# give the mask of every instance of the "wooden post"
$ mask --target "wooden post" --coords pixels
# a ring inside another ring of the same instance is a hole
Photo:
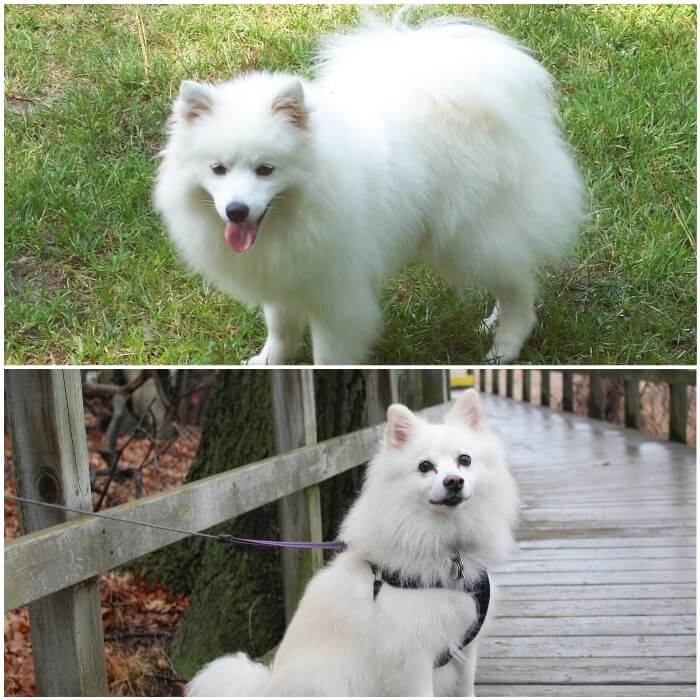
[[[625,426],[639,430],[640,428],[640,404],[639,381],[637,377],[624,380],[624,402]]]
[[[602,379],[600,373],[593,369],[590,373],[590,384],[589,407],[589,417],[597,419],[603,419],[603,394]]]
[[[674,441],[686,443],[686,435],[688,415],[687,384],[670,383],[670,422],[669,439]]]
[[[380,369],[374,369],[372,370],[366,370],[365,383],[366,381],[367,406],[367,418],[369,426],[376,425],[385,421],[387,408],[392,402],[392,395],[390,374],[390,370]]]
[[[447,402],[449,399],[449,370],[437,369],[429,369],[427,370],[419,370],[421,378],[422,388],[422,398],[421,407],[427,407]]]
[[[573,412],[573,372],[569,370],[563,370],[562,375],[563,390],[562,407],[562,411]]]
[[[296,370],[272,370],[273,411],[275,442],[278,453],[284,453],[305,445],[311,445],[317,442],[315,406],[312,369]],[[323,538],[319,486],[315,485],[278,500],[278,509],[282,540],[319,541]],[[321,550],[304,550],[282,549],[281,553],[285,615],[288,624],[291,619],[309,579],[323,564],[323,554]]]
[[[506,397],[513,398],[513,387],[514,377],[513,379],[514,370],[508,369],[506,372]]]
[[[19,496],[92,511],[91,493],[80,377],[78,369],[27,370],[9,370],[6,374],[7,405],[10,417],[13,447],[13,460]],[[108,693],[99,589],[96,576],[29,604],[33,661],[38,696],[102,696]],[[61,511],[30,505],[20,505],[20,524],[23,533],[34,532],[79,516]],[[75,558],[88,557],[90,551],[75,551]],[[37,560],[35,575],[41,577],[41,562]]]
[[[549,407],[550,403],[550,378],[548,370],[540,370],[541,391],[540,392],[540,405]]]
[[[527,369],[523,369],[522,374],[522,401],[530,403],[531,401],[531,378],[533,370]]]
[[[412,369],[390,369],[392,402],[398,402],[403,404],[412,409],[420,408],[422,404],[423,394],[420,380],[418,374],[418,370]]]

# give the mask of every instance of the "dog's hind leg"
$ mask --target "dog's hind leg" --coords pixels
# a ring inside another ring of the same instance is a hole
[[[277,305],[265,305],[263,309],[267,328],[267,337],[264,345],[260,353],[250,358],[245,364],[252,365],[271,365],[282,364],[294,358],[298,350],[305,323],[303,317],[287,308]]]
[[[367,355],[381,328],[381,311],[376,300],[368,295],[359,299],[356,292],[349,296],[344,304],[326,310],[323,315],[311,319],[311,329],[314,363],[318,365],[339,364],[359,364],[365,361]]]
[[[491,362],[506,362],[517,359],[520,353],[522,346],[527,339],[536,322],[536,317],[534,309],[536,286],[533,276],[509,285],[493,285],[488,289],[496,298],[498,323],[495,330],[493,345],[486,358]],[[492,320],[493,315],[487,320]]]

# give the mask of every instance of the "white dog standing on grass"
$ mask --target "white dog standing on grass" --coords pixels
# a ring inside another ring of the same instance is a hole
[[[342,524],[339,534],[348,547],[310,581],[269,669],[241,653],[216,659],[195,675],[186,689],[189,696],[392,696],[473,695],[476,658],[476,637],[489,609],[488,568],[508,556],[513,545],[512,531],[518,512],[518,491],[505,463],[499,440],[489,431],[477,392],[470,390],[461,395],[441,426],[428,424],[401,405],[390,406],[384,445],[369,466],[362,492]]]
[[[513,40],[487,27],[454,18],[443,18],[413,28],[396,21],[392,27],[378,22],[328,39],[321,50],[312,83],[284,73],[252,73],[218,85],[184,81],[172,110],[169,140],[164,152],[153,199],[182,257],[203,276],[242,301],[263,306],[268,336],[260,353],[248,361],[252,364],[283,364],[294,357],[306,326],[310,326],[315,364],[363,363],[381,328],[380,296],[386,279],[411,262],[425,261],[456,288],[485,287],[497,300],[485,326],[496,329],[489,360],[515,360],[535,323],[536,272],[545,262],[560,259],[571,245],[584,213],[584,189],[577,167],[562,139],[552,80],[546,70]]]

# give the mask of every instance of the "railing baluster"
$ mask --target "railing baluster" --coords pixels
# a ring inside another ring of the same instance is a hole
[[[546,407],[550,406],[550,379],[549,370],[540,370],[540,378],[541,382],[540,393],[540,405]]]
[[[687,385],[683,384],[670,383],[670,404],[669,439],[673,441],[682,442],[686,442],[688,411]]]
[[[589,417],[597,419],[602,419],[604,414],[603,409],[603,398],[602,379],[598,371],[592,370],[590,374],[589,414]]]
[[[640,404],[639,381],[636,377],[624,380],[624,402],[625,426],[631,428],[639,430],[640,426]]]
[[[563,390],[562,399],[562,410],[568,412],[572,412],[574,399],[573,392],[573,372],[570,370],[563,370],[562,375]]]

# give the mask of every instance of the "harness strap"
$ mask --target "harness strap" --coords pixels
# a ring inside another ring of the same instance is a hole
[[[474,640],[481,630],[487,614],[490,600],[490,581],[487,571],[483,570],[480,576],[472,586],[463,583],[463,591],[473,596],[477,611],[477,618],[471,627],[467,631],[457,647],[461,650]],[[442,582],[437,581],[429,585],[424,584],[420,577],[402,578],[399,571],[386,570],[373,563],[369,562],[373,577],[373,597],[375,601],[384,583],[393,587],[414,589],[427,588],[444,588]],[[454,580],[464,580],[464,572],[461,558],[458,553],[452,560],[452,573]],[[439,654],[434,662],[434,668],[439,668],[447,664],[454,657],[449,648]]]
[[[463,649],[477,637],[484,623],[488,610],[490,599],[490,582],[488,574],[485,569],[471,591],[465,588],[465,592],[471,593],[475,601],[477,612],[477,618],[474,623],[466,632],[458,647],[461,651]],[[439,668],[447,664],[454,657],[449,648],[438,655],[434,662],[434,668]]]

